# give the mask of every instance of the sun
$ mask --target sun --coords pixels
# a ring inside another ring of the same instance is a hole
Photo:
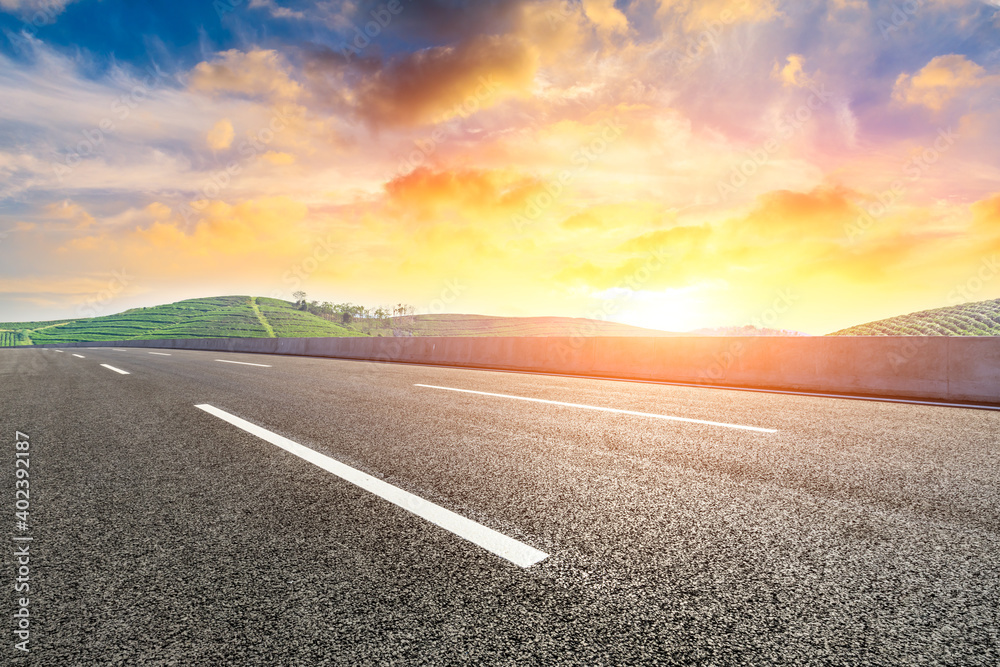
[[[704,300],[699,287],[685,287],[668,289],[659,291],[643,290],[638,291],[622,290],[614,295],[606,294],[603,298],[616,298],[620,304],[620,310],[612,319],[622,323],[653,329],[676,332],[685,332],[702,327],[709,326]]]

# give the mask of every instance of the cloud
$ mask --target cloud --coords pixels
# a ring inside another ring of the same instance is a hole
[[[394,219],[402,217],[412,221],[434,221],[452,217],[462,222],[502,219],[509,224],[509,216],[526,205],[529,196],[541,190],[541,185],[533,179],[508,170],[484,170],[472,169],[438,170],[422,167],[394,179],[385,185],[387,210]]]
[[[836,11],[853,10],[867,11],[869,8],[866,0],[831,0],[830,4],[832,10]]]
[[[859,197],[856,193],[841,187],[821,186],[808,192],[799,192],[784,190],[772,191],[759,196],[754,210],[742,220],[733,223],[733,228],[751,233],[759,239],[805,239],[811,237],[839,240],[843,233],[843,223],[857,214],[855,202]]]
[[[595,238],[597,233],[610,232],[611,237],[641,229],[662,226],[673,222],[675,215],[660,202],[631,200],[626,202],[610,204],[598,204],[589,206],[583,210],[568,217],[560,223],[561,229]]]
[[[783,67],[776,63],[771,76],[780,80],[785,87],[806,87],[813,84],[812,80],[804,71],[805,57],[799,54],[792,54],[787,57],[786,63]]]
[[[858,120],[851,108],[849,99],[836,100],[834,104],[836,115],[838,125],[849,147],[853,148],[857,145],[858,125]]]
[[[153,281],[186,280],[186,265],[199,266],[194,284],[251,284],[261,272],[273,277],[311,253],[310,238],[336,239],[335,260],[316,274],[309,292],[348,293],[377,284],[387,298],[409,298],[417,288],[459,276],[475,277],[481,313],[551,314],[553,306],[584,315],[590,296],[641,269],[649,253],[662,248],[667,264],[643,290],[680,289],[725,320],[775,287],[796,284],[817,308],[803,317],[801,328],[824,331],[865,318],[856,304],[877,300],[894,310],[912,301],[918,307],[934,307],[933,281],[948,285],[948,267],[994,241],[1000,220],[989,201],[1000,173],[991,147],[997,137],[992,43],[975,27],[971,3],[939,2],[910,17],[905,29],[884,40],[863,0],[754,2],[739,0],[425,0],[408,4],[360,55],[345,56],[340,47],[384,0],[320,3],[285,0],[243,0],[253,8],[224,18],[237,35],[207,27],[206,40],[159,64],[176,70],[135,100],[129,96],[145,75],[123,59],[102,70],[102,53],[46,45],[44,30],[28,41],[23,61],[0,55],[5,132],[0,133],[0,230],[20,229],[3,240],[4,276],[18,276],[35,261],[68,275],[96,274],[131,257]],[[856,244],[848,242],[844,229],[935,141],[939,127],[958,127],[961,141],[912,185]],[[753,173],[735,195],[720,202],[718,183],[752,160]],[[831,94],[828,101],[801,117],[815,81]],[[537,213],[522,228],[512,222],[532,205]],[[942,54],[942,45],[958,43],[964,55]],[[201,198],[191,221],[179,212]],[[95,134],[105,118],[115,128]],[[57,177],[54,166],[76,165]],[[625,130],[609,135],[609,121]]]
[[[760,23],[769,21],[780,15],[777,2],[773,0],[658,0],[657,15],[661,17],[681,16],[687,29],[702,30],[711,25],[742,23]]]
[[[254,271],[280,268],[309,250],[306,240],[308,207],[286,197],[262,197],[232,204],[216,200],[192,202],[200,214],[200,219],[190,226],[175,208],[157,201],[139,210],[131,210],[123,216],[132,223],[127,227],[115,227],[102,220],[63,242],[54,252],[67,264],[91,270],[107,264],[141,267],[145,279],[159,281],[167,279],[187,263],[192,267],[190,279],[214,275],[221,271],[247,276]],[[99,258],[92,253],[99,247],[102,251]]]
[[[668,228],[645,232],[610,248],[594,246],[585,254],[566,258],[561,278],[597,289],[614,287],[655,254],[664,261],[665,267],[649,280],[649,288],[678,288],[721,279],[738,283],[753,275],[755,287],[797,284],[814,279],[817,274],[834,273],[842,278],[890,270],[892,263],[902,261],[906,254],[906,244],[900,244],[892,254],[878,247],[859,249],[845,243],[845,227],[857,219],[864,194],[838,187],[822,186],[806,192],[779,190],[759,195],[750,210],[714,223],[671,223]]]
[[[263,8],[269,10],[270,15],[276,18],[299,19],[305,18],[305,13],[301,11],[296,11],[279,5],[273,0],[251,0],[248,7],[252,9],[259,8]]]
[[[415,3],[410,0],[399,0],[402,10],[392,18],[391,29],[394,34],[404,34],[417,43],[427,41],[438,44],[455,43],[476,34],[496,34],[506,32],[516,22],[528,3],[523,0],[421,0]],[[361,28],[375,17],[371,14],[387,7],[387,0],[352,0],[340,3],[326,3],[327,22],[341,31],[343,37],[349,42],[356,37],[355,27]],[[554,5],[553,0],[529,0],[532,5]],[[385,35],[377,37],[381,41]]]
[[[293,250],[301,245],[290,232],[306,218],[308,210],[304,204],[285,197],[268,197],[231,204],[221,201],[198,202],[197,206],[203,212],[200,220],[190,233],[176,217],[162,218],[165,208],[160,209],[154,223],[148,227],[135,230],[133,239],[145,241],[157,249],[179,251],[189,255],[204,255],[210,250],[214,253],[231,256],[265,251],[270,247],[276,256],[284,254],[282,250]]]
[[[977,246],[981,245],[983,241],[987,239],[992,251],[1000,251],[1000,193],[991,197],[975,202],[970,208],[973,216],[974,224],[972,230],[975,234],[973,239]],[[985,248],[977,247],[976,252],[982,252]]]
[[[67,5],[78,0],[0,0],[0,10],[19,15],[29,19],[38,21],[40,25],[51,23],[55,17],[62,13]]]
[[[606,223],[604,219],[590,211],[574,214],[574,215],[564,220],[561,224],[562,228],[572,231],[579,231],[597,229],[603,229]]]
[[[538,66],[538,54],[532,47],[515,36],[474,36],[457,46],[433,47],[391,60],[387,66],[361,82],[357,89],[357,111],[364,119],[376,126],[412,126],[445,120],[493,106],[509,95],[527,94]]]
[[[223,119],[216,123],[206,136],[206,144],[213,150],[222,150],[227,149],[232,145],[235,134],[234,128],[232,122],[228,119]]]
[[[285,166],[294,164],[296,160],[295,156],[284,152],[269,151],[260,156],[265,160],[271,164],[277,166]]]
[[[313,255],[317,238],[333,239],[328,230],[317,229],[304,204],[283,197],[264,197],[232,204],[218,201],[198,202],[203,218],[195,225],[187,224],[174,207],[158,202],[109,217],[76,202],[66,201],[43,207],[44,222],[11,235],[2,247],[12,255],[5,264],[25,252],[33,258],[29,266],[4,277],[0,298],[9,303],[24,301],[19,291],[46,297],[48,307],[60,309],[62,318],[73,313],[67,309],[98,292],[93,286],[104,275],[102,289],[112,271],[128,276],[128,294],[146,293],[146,305],[168,301],[162,294],[179,290],[198,295],[217,289],[222,293],[238,293],[246,288],[267,295],[283,285],[282,275]],[[116,302],[108,306],[110,313],[121,309]],[[328,272],[336,269],[333,262],[323,268]],[[221,281],[230,281],[226,287],[219,287]]]
[[[415,127],[473,115],[511,100],[527,105],[542,91],[558,90],[563,84],[592,75],[586,59],[592,56],[583,46],[598,44],[594,21],[588,20],[581,4],[550,0],[534,2],[502,1],[471,5],[468,12],[449,10],[450,41],[383,58],[374,47],[353,59],[333,50],[311,49],[306,69],[328,107],[348,109],[369,126],[379,128]],[[608,37],[613,26],[628,27],[625,15],[608,3],[598,2],[594,7],[599,32]],[[403,12],[399,17],[398,31],[406,30],[415,12]],[[437,2],[427,6],[431,13],[445,11]],[[500,17],[495,23],[485,21],[488,16]],[[459,19],[466,23],[464,29],[456,23]]]
[[[924,106],[934,111],[940,111],[951,101],[966,92],[988,85],[996,84],[1000,80],[999,76],[990,76],[983,67],[959,54],[950,54],[935,57],[916,74],[901,74],[896,81],[893,92],[893,98],[906,104]]]
[[[189,86],[191,90],[212,95],[236,95],[253,99],[263,99],[271,101],[294,101],[302,94],[302,86],[291,77],[283,56],[272,50],[254,50],[247,52],[232,49],[215,55],[212,61],[204,61],[195,66],[189,75]]]
[[[293,154],[334,154],[340,137],[333,119],[308,117],[305,109],[293,104],[279,112],[271,107],[271,99],[259,100],[221,94],[208,96],[184,87],[178,77],[140,72],[118,65],[110,68],[104,76],[94,76],[85,66],[41,43],[34,43],[34,59],[27,63],[15,62],[0,54],[0,90],[4,95],[4,124],[11,130],[0,133],[0,196],[39,206],[72,196],[83,204],[99,198],[123,208],[145,204],[155,197],[173,197],[176,204],[212,183],[221,166],[210,150],[238,149],[240,173],[226,184],[224,197],[238,198],[252,194],[275,181],[267,171],[275,162],[259,158],[269,151]]]
[[[583,0],[583,6],[586,16],[602,31],[608,33],[619,33],[627,31],[629,26],[628,19],[625,14],[615,7],[614,0]]]

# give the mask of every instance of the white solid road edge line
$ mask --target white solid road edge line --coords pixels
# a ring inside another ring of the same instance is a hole
[[[287,451],[353,484],[418,516],[523,568],[529,567],[547,558],[548,554],[500,533],[351,467],[331,458],[208,404],[201,404],[196,407]]]
[[[535,398],[439,386],[419,384],[413,386],[435,389],[466,393],[548,404],[561,406],[622,414],[673,421],[752,431],[764,433],[777,433],[777,429],[766,428],[718,422],[682,417],[595,406]]]
[[[235,364],[255,366],[262,367],[271,367],[271,365],[259,364],[255,363],[234,361],[228,360],[216,359],[215,361],[226,363]]]
[[[128,372],[109,365],[107,364],[101,364],[102,367],[106,368],[115,372],[123,375],[127,375],[131,373]]]

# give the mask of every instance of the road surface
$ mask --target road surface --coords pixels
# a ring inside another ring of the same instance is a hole
[[[16,538],[30,536],[30,653],[15,649],[17,618],[7,626],[5,653],[16,664],[512,664],[906,664],[995,665],[1000,661],[1000,412],[629,382],[295,357],[172,350],[0,349],[7,539],[2,604],[9,620],[18,608]],[[30,442],[30,522],[15,526],[15,431]]]

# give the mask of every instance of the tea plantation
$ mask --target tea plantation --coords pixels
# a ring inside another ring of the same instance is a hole
[[[271,337],[334,337],[363,335],[308,313],[296,309],[292,303],[280,300],[245,296],[224,296],[192,299],[154,307],[133,309],[114,315],[74,320],[0,323],[0,346],[77,342],[155,339]]]
[[[829,334],[833,336],[1000,336],[1000,299],[996,299],[912,313],[855,326]]]

